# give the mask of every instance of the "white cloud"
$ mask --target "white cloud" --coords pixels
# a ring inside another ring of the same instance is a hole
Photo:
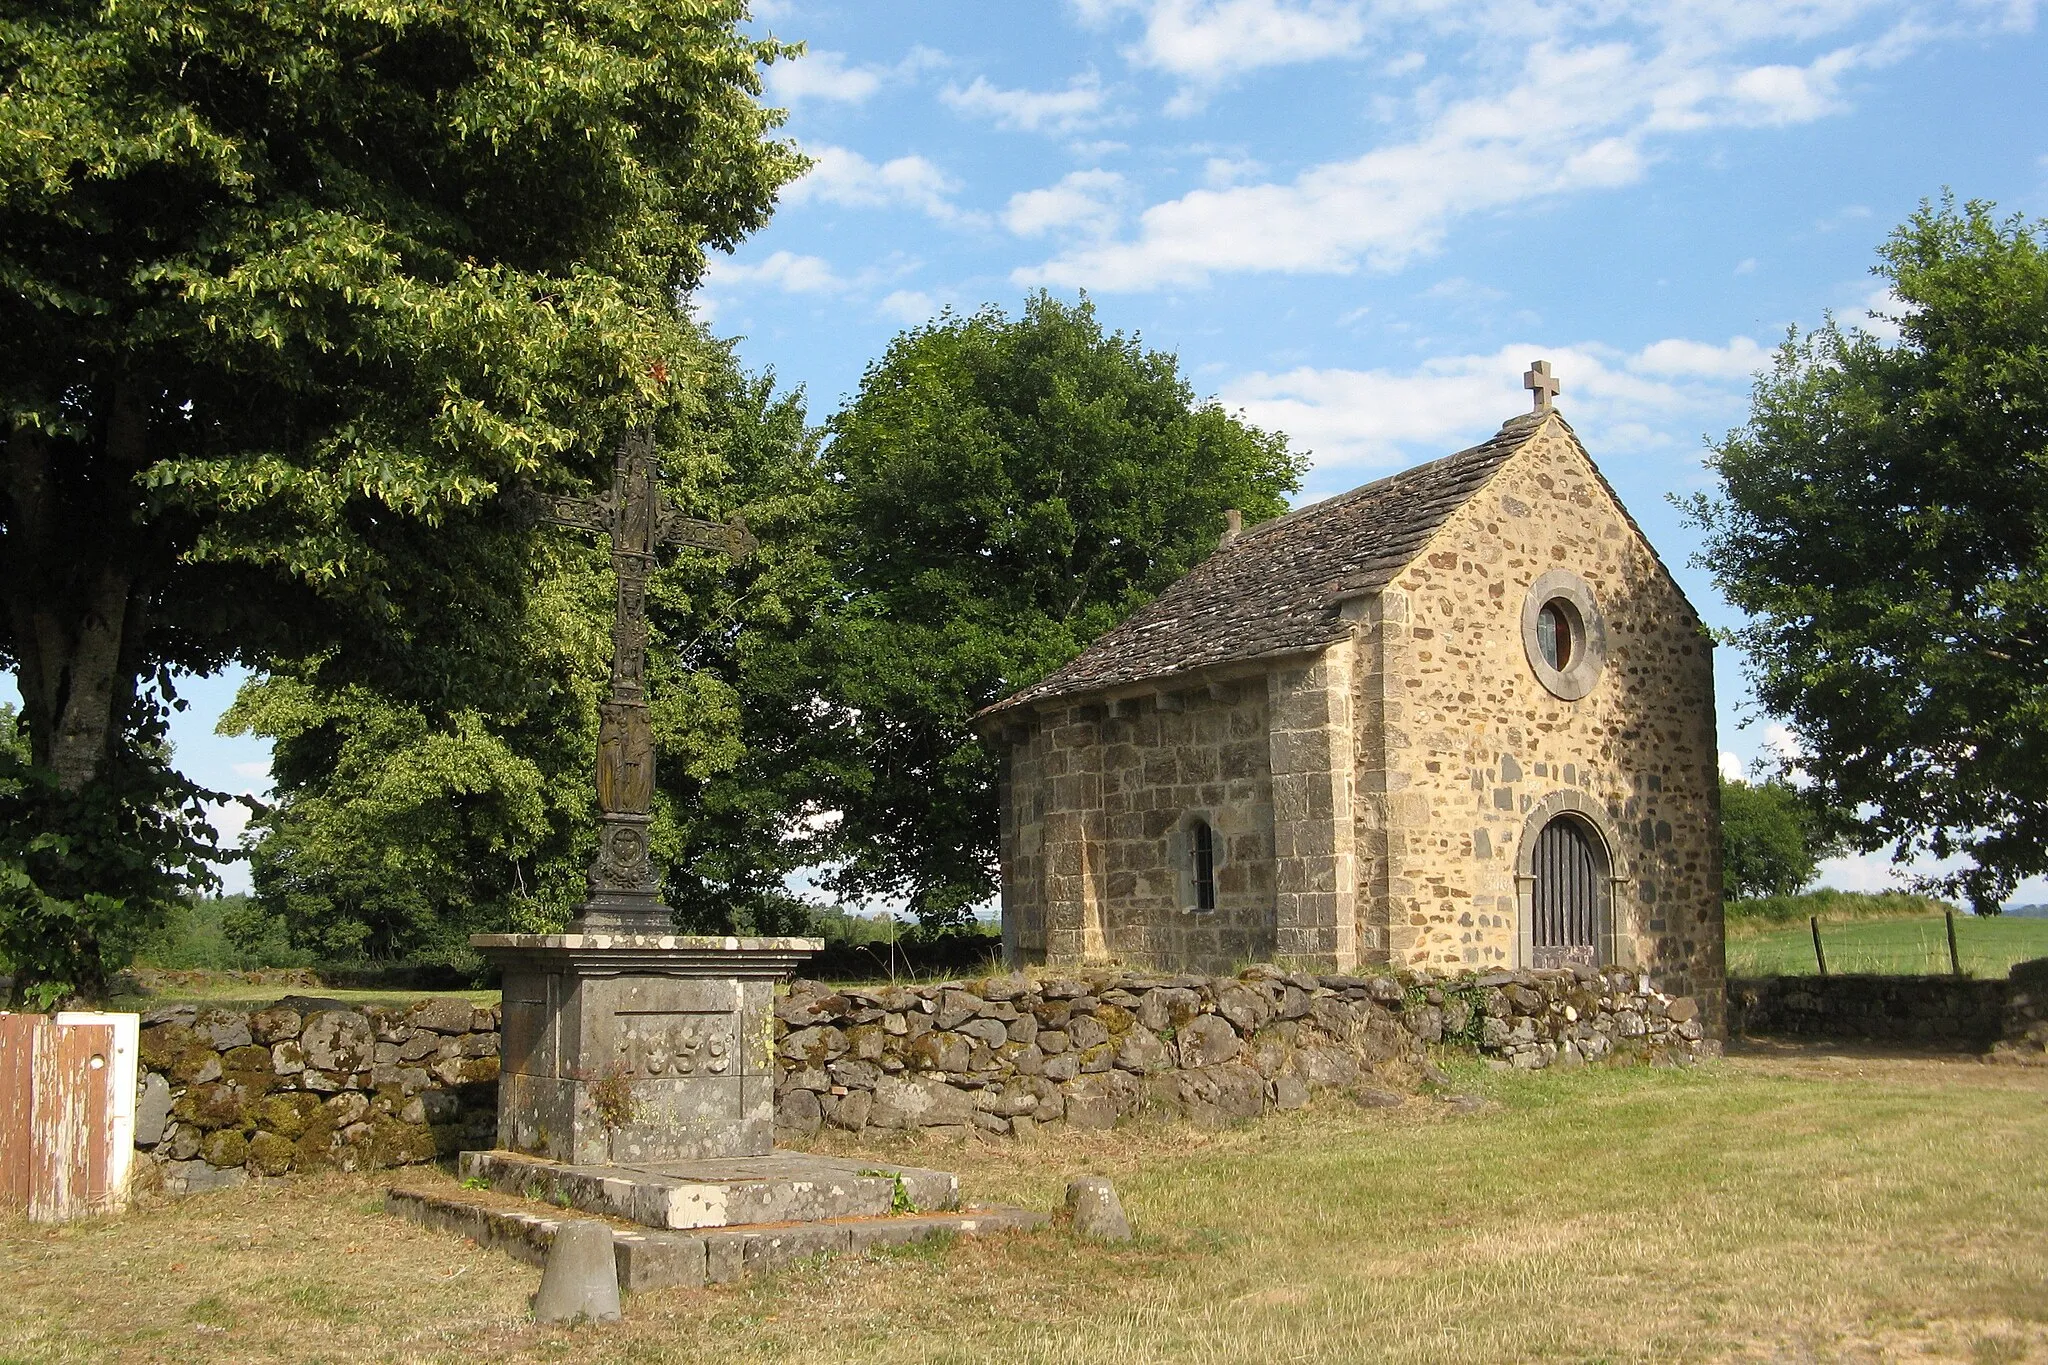
[[[251,819],[251,813],[248,807],[236,800],[218,803],[206,803],[204,807],[208,823],[215,832],[218,843],[224,847],[231,848],[239,845]]]
[[[819,257],[781,250],[756,263],[738,263],[722,257],[712,257],[706,283],[715,287],[752,284],[768,286],[789,293],[829,294],[846,292],[854,283],[835,273],[829,263]]]
[[[1288,181],[1200,188],[1146,209],[1122,239],[1072,245],[1049,261],[1014,272],[1014,282],[1111,291],[1199,285],[1216,273],[1338,273],[1395,269],[1435,249],[1460,219],[1638,181],[1676,138],[1714,128],[1779,126],[1822,118],[1845,107],[1844,83],[1853,73],[1886,64],[1937,38],[1983,31],[1962,19],[1943,29],[1908,16],[1871,37],[1787,61],[1785,51],[1750,52],[1759,43],[1807,45],[1891,15],[1912,0],[1736,1],[1710,11],[1676,3],[1622,8],[1587,0],[1545,8],[1538,41],[1529,43],[1532,15],[1522,7],[1430,5],[1423,0],[1366,5],[1272,0],[1087,0],[1082,11],[1098,18],[1141,13],[1145,37],[1131,59],[1193,79],[1212,80],[1239,70],[1360,47],[1373,26],[1416,25],[1455,33],[1476,46],[1476,86],[1459,96],[1441,77],[1396,106],[1413,130],[1358,156],[1310,167]],[[1490,56],[1495,48],[1520,54],[1506,62]]]
[[[1719,771],[1722,778],[1731,781],[1748,781],[1748,775],[1744,764],[1736,753],[1726,750],[1720,750],[1718,757]]]
[[[1750,338],[1738,336],[1721,346],[1682,339],[1667,339],[1648,346],[1633,360],[1632,367],[1639,372],[1663,376],[1692,376],[1728,379],[1748,379],[1771,364],[1771,352]]]
[[[1741,73],[1730,82],[1728,91],[1731,102],[1750,111],[1754,119],[1768,123],[1781,124],[1810,121],[1842,108],[1835,91],[1839,73],[1848,63],[1848,54],[1838,53],[1812,68],[1778,65],[1761,66]]]
[[[1252,373],[1225,384],[1219,397],[1259,426],[1287,432],[1296,448],[1314,452],[1318,484],[1344,487],[1371,472],[1441,455],[1463,442],[1480,438],[1502,419],[1526,409],[1522,378],[1531,358],[1547,357],[1564,385],[1558,403],[1583,433],[1600,432],[1594,443],[1613,455],[1658,446],[1674,418],[1694,416],[1718,419],[1742,398],[1749,359],[1766,354],[1750,338],[1736,337],[1723,346],[1677,339],[1657,342],[1632,354],[1589,343],[1569,346],[1514,344],[1492,353],[1440,356],[1407,371],[1298,368],[1278,373]]]
[[[817,50],[795,60],[778,62],[767,68],[766,79],[769,94],[777,101],[791,103],[815,99],[854,103],[864,102],[882,86],[884,71],[872,66],[849,67],[843,53]]]
[[[960,113],[991,119],[999,128],[1032,132],[1068,133],[1099,123],[1106,96],[1095,74],[1075,77],[1063,91],[1001,90],[979,75],[969,86],[948,85],[939,92],[942,101]]]
[[[1254,177],[1265,168],[1258,161],[1247,158],[1210,157],[1204,166],[1204,180],[1211,187],[1217,188],[1226,187]]]
[[[1826,859],[1820,863],[1815,884],[1836,890],[1856,892],[1881,892],[1906,889],[1906,885],[1914,871],[1928,871],[1924,868],[1902,867],[1893,862],[1888,852],[1852,854]]]
[[[1114,172],[1097,169],[1070,173],[1052,187],[1013,194],[1005,211],[1004,222],[1016,235],[1031,236],[1069,229],[1103,236],[1115,229],[1121,218],[1119,203],[1125,189],[1124,177]]]
[[[792,105],[811,99],[856,104],[865,102],[886,84],[912,80],[928,69],[949,64],[943,52],[916,45],[893,67],[869,63],[852,67],[844,54],[831,51],[812,51],[792,61],[777,62],[766,69],[765,82],[771,98]]]
[[[896,290],[884,297],[877,306],[877,311],[883,316],[905,324],[915,326],[926,322],[939,311],[940,305],[926,292],[910,290]]]
[[[1772,760],[1780,762],[1791,762],[1802,757],[1804,750],[1794,731],[1785,723],[1773,722],[1766,725],[1761,747]]]
[[[1846,322],[1886,341],[1896,341],[1901,335],[1900,327],[1895,320],[1905,312],[1905,303],[1888,285],[1872,290],[1847,310]]]
[[[1144,35],[1124,52],[1132,63],[1198,82],[1210,82],[1251,69],[1325,59],[1353,51],[1367,35],[1367,5],[1357,0],[1136,0],[1083,0],[1082,11],[1102,19],[1122,10],[1143,14]]]
[[[950,199],[959,184],[924,156],[906,155],[879,164],[850,149],[828,145],[804,149],[815,163],[810,171],[782,191],[785,204],[797,207],[814,201],[858,208],[912,207],[943,223],[963,223],[978,220],[978,216],[961,211]]]

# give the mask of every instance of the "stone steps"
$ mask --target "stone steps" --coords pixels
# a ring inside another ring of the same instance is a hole
[[[565,1209],[572,1208],[665,1231],[884,1217],[909,1209],[921,1212],[953,1210],[959,1205],[958,1178],[947,1172],[790,1152],[760,1156],[639,1164],[577,1166],[505,1151],[463,1152],[459,1165],[465,1181],[484,1180],[494,1191]]]
[[[697,1287],[775,1271],[803,1258],[904,1245],[942,1234],[974,1235],[1034,1229],[1049,1221],[1045,1214],[1019,1208],[997,1207],[878,1217],[855,1217],[679,1231],[613,1227],[620,1288],[631,1293],[674,1286]],[[456,1233],[531,1265],[544,1266],[557,1229],[567,1220],[560,1212],[510,1208],[462,1194],[439,1195],[393,1188],[386,1193],[385,1211],[433,1230]]]

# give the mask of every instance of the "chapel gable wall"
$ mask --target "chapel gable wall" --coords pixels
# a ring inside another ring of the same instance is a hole
[[[1360,937],[1370,958],[1441,970],[1516,966],[1521,956],[1518,863],[1533,815],[1569,807],[1606,832],[1625,876],[1612,895],[1616,955],[1672,994],[1698,996],[1718,1026],[1723,993],[1717,775],[1711,649],[1692,611],[1561,424],[1553,422],[1515,455],[1376,599],[1362,603],[1356,693]],[[1531,585],[1544,571],[1562,568],[1589,583],[1606,623],[1607,658],[1590,693],[1576,702],[1559,699],[1540,684],[1524,652],[1521,613]]]

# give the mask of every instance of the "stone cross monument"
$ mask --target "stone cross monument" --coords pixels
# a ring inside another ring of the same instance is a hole
[[[654,776],[654,753],[645,681],[646,586],[659,544],[682,543],[718,551],[738,562],[758,546],[739,519],[727,525],[686,517],[665,501],[656,482],[651,432],[641,427],[628,432],[617,449],[611,490],[594,498],[550,498],[544,520],[608,536],[617,583],[610,699],[601,705],[595,782],[602,825],[598,857],[589,870],[589,894],[572,926],[573,930],[664,934],[673,925],[648,856]]]
[[[646,585],[660,544],[690,543],[742,558],[756,546],[742,524],[720,525],[683,516],[664,501],[656,485],[652,436],[645,429],[629,432],[617,450],[612,487],[596,498],[550,498],[543,516],[554,523],[608,535],[617,579],[611,696],[601,709],[596,781],[603,830],[586,900],[564,934],[477,934],[470,942],[504,973],[498,1148],[560,1162],[602,1165],[767,1155],[773,1148],[773,1058],[769,1050],[774,983],[824,944],[816,939],[677,935],[648,854],[655,760],[645,681]]]
[[[1548,360],[1535,360],[1524,376],[1524,387],[1532,391],[1533,412],[1540,414],[1553,410],[1553,399],[1561,390],[1561,383],[1552,376]]]

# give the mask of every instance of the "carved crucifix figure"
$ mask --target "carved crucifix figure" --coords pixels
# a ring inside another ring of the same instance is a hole
[[[673,926],[648,854],[655,756],[645,683],[646,588],[658,546],[681,543],[718,551],[737,561],[753,552],[757,544],[738,519],[726,526],[685,516],[663,499],[656,483],[652,433],[643,428],[628,431],[617,450],[612,488],[595,498],[555,497],[547,499],[543,518],[552,523],[608,536],[617,580],[611,696],[601,707],[595,786],[602,825],[599,853],[589,872],[589,894],[571,927],[576,932],[670,933]]]

